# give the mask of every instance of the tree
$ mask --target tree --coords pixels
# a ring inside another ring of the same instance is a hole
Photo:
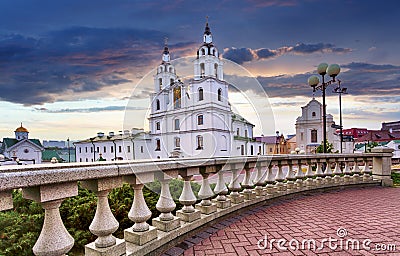
[[[330,144],[328,140],[326,143],[326,148],[327,152],[325,153],[334,153],[333,151],[334,147],[333,149],[333,145],[331,142]],[[321,142],[321,144],[317,147],[316,152],[317,153],[324,153],[323,150],[323,142]],[[336,151],[335,153],[337,153]]]

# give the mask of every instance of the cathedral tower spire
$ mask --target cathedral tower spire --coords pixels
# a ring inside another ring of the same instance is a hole
[[[207,15],[206,20],[205,30],[203,36],[203,44],[199,48],[197,52],[197,58],[194,62],[194,80],[200,80],[206,77],[213,77],[220,80],[223,80],[223,62],[219,58],[219,54],[218,49],[214,46],[211,32],[208,20],[208,16]]]
[[[164,38],[164,48],[162,54],[162,61],[160,65],[159,65],[157,69],[157,73],[154,77],[154,84],[155,92],[157,92],[174,83],[177,78],[174,67],[171,63],[170,54],[168,44],[168,38]]]

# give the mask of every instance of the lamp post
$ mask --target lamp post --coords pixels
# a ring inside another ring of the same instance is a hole
[[[279,131],[276,131],[276,153],[279,154],[279,148],[278,150],[279,146]]]
[[[328,64],[326,63],[321,63],[320,65],[319,63],[317,70],[320,75],[321,75],[322,79],[322,83],[319,85],[320,80],[319,80],[318,76],[312,75],[314,76],[309,77],[308,82],[308,83],[313,89],[313,93],[317,90],[321,90],[322,92],[323,104],[322,102],[323,108],[323,153],[327,153],[326,132],[326,113],[325,94],[327,86],[331,84],[336,82],[335,78],[340,72],[340,66],[337,64],[332,64],[328,66]],[[328,74],[331,78],[332,76],[332,80],[325,82],[325,75]]]
[[[343,148],[343,132],[342,117],[342,113],[341,96],[343,94],[347,94],[347,88],[343,87],[341,87],[341,82],[338,78],[338,83],[337,87],[333,90],[334,93],[338,93],[339,95],[339,107],[340,125],[340,153],[344,153],[342,152]]]
[[[68,162],[70,163],[71,162],[70,155],[71,155],[70,152],[70,141],[69,136],[67,140],[68,152]]]

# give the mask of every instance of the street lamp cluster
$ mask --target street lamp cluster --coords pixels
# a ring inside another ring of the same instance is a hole
[[[320,75],[322,79],[322,83],[320,84],[320,80],[318,76],[314,75],[308,78],[308,83],[313,89],[313,93],[317,90],[322,90],[322,96],[323,100],[322,104],[323,120],[323,153],[327,153],[326,125],[326,106],[325,99],[326,91],[326,87],[336,82],[336,78],[340,71],[340,66],[337,64],[333,64],[329,65],[326,63],[322,63],[318,65],[317,71],[319,75]],[[341,143],[341,154],[342,152],[342,143],[343,139],[342,130],[341,105],[341,94],[347,92],[347,88],[340,87],[340,80],[337,80],[339,85],[335,88],[334,92],[339,93],[340,115],[340,125],[341,133],[340,137]],[[325,75],[328,74],[332,79],[328,81],[325,81]]]

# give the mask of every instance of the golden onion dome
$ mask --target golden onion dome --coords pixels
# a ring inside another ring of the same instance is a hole
[[[28,132],[28,131],[24,126],[23,128],[22,124],[21,122],[21,126],[16,129],[15,132]]]

